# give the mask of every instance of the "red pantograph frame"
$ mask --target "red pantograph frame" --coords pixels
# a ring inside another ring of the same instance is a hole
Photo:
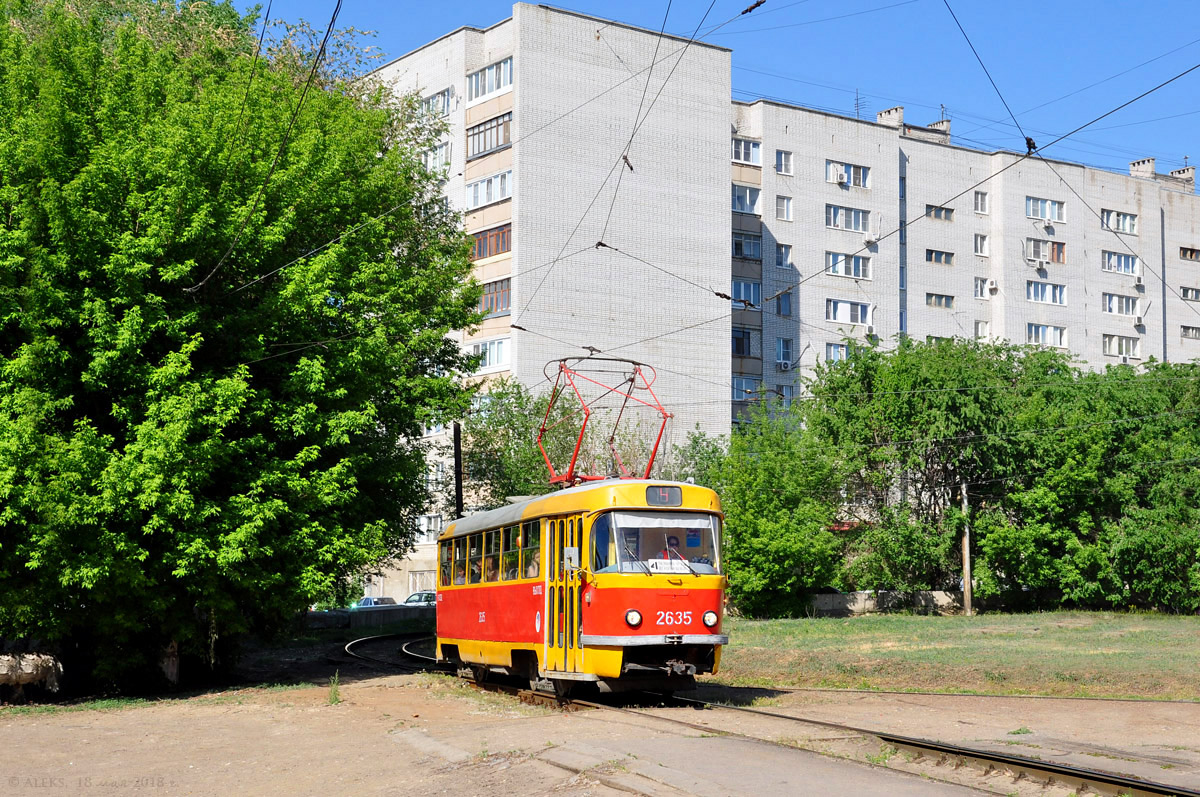
[[[650,387],[658,376],[653,367],[627,359],[601,357],[570,357],[548,363],[544,373],[549,380],[549,368],[557,363],[557,375],[551,397],[537,437],[537,444],[549,471],[551,484],[564,484],[568,486],[584,481],[599,481],[610,477],[600,475],[575,473],[575,469],[592,410],[591,405],[613,393],[624,397],[608,441],[609,448],[620,473],[619,478],[649,478],[668,421],[671,417]],[[658,411],[662,420],[643,475],[639,476],[630,472],[621,458],[615,446],[616,432],[629,400]],[[569,465],[564,473],[557,473],[543,444],[544,434],[565,422],[582,410],[583,420]],[[611,386],[586,375],[576,368],[580,363],[620,363],[630,366],[629,375],[617,386]],[[547,426],[551,412],[560,395],[569,387],[580,402],[580,409],[572,412],[551,426]],[[585,400],[575,380],[580,380],[604,388],[604,392],[589,402]],[[653,401],[648,401],[632,394],[636,390],[645,390]],[[643,369],[647,369],[652,376],[648,379]]]

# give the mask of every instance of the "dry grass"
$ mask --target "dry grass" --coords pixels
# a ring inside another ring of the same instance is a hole
[[[1200,618],[1141,614],[1058,612],[1038,614],[961,617],[898,615],[759,621],[730,618],[725,626],[732,642],[723,652],[720,680],[741,685],[826,687],[989,694],[1022,694],[1173,699],[1200,699],[1195,673],[1200,671]]]

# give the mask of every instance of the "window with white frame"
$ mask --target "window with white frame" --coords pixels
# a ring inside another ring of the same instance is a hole
[[[755,281],[734,279],[732,283],[731,295],[734,309],[744,309],[757,310],[761,309],[761,283]]]
[[[449,167],[451,163],[451,142],[441,142],[434,147],[423,152],[421,156],[423,164],[427,171],[436,172]]]
[[[422,515],[418,517],[418,524],[419,532],[416,543],[431,543],[436,541],[442,529],[443,519],[439,513],[434,515]]]
[[[954,296],[934,293],[926,293],[926,302],[927,306],[948,309],[952,309],[954,305]]]
[[[937,250],[926,249],[926,262],[948,265],[953,265],[954,253]]]
[[[1184,301],[1196,302],[1200,302],[1200,288],[1188,287],[1181,287],[1180,293],[1181,297]]]
[[[1102,335],[1103,349],[1105,355],[1114,356],[1139,357],[1140,338],[1108,334]]]
[[[1066,341],[1067,331],[1065,327],[1043,324],[1027,323],[1027,333],[1026,342],[1030,344],[1037,344],[1051,347],[1066,348]]]
[[[1029,280],[1027,284],[1027,301],[1038,303],[1065,305],[1065,285]]]
[[[776,243],[776,266],[782,268],[790,268],[792,265],[792,245]]]
[[[1026,196],[1026,213],[1028,218],[1034,218],[1054,222],[1065,222],[1064,208],[1063,203],[1055,200]]]
[[[512,120],[513,116],[511,111],[466,129],[467,149],[467,159],[473,159],[511,145]]]
[[[788,408],[791,407],[794,397],[794,385],[779,385],[776,389],[777,394],[778,394],[784,408]]]
[[[452,109],[454,93],[453,87],[449,87],[422,100],[421,105],[422,110],[432,115],[443,116],[447,115]]]
[[[869,223],[870,211],[852,208],[833,205],[826,205],[826,227],[836,229],[864,232],[869,231]]]
[[[984,320],[974,320],[974,337],[977,339],[984,339],[988,337],[989,333],[989,322]]]
[[[826,361],[831,362],[845,361],[848,356],[848,345],[843,343],[826,343]]]
[[[990,298],[990,292],[988,286],[989,278],[981,277],[974,277],[974,298],[978,299],[989,300]]]
[[[762,235],[739,232],[733,232],[732,237],[732,253],[734,257],[758,260],[762,259],[761,247],[762,243]]]
[[[793,338],[776,338],[776,362],[786,362],[790,364],[793,359]]]
[[[1133,275],[1137,275],[1137,257],[1131,254],[1122,253],[1107,251],[1102,251],[1102,270],[1122,274]]]
[[[951,221],[953,218],[953,209],[948,207],[927,204],[925,213],[926,217],[937,220]]]
[[[741,213],[759,214],[760,189],[750,186],[732,184],[732,211]]]
[[[481,341],[470,344],[470,354],[480,357],[479,370],[492,369],[498,370],[509,367],[510,339],[505,337],[485,341]]]
[[[790,317],[792,314],[792,294],[790,290],[780,293],[776,298],[776,315],[783,317]]]
[[[465,202],[467,211],[492,203],[511,198],[513,185],[513,178],[512,171],[510,170],[467,184],[465,191]]]
[[[1181,326],[1181,337],[1188,339],[1200,339],[1200,327],[1183,325],[1185,326]]]
[[[792,155],[791,151],[776,150],[776,173],[783,175],[793,175]]]
[[[760,392],[761,379],[751,377],[739,376],[733,376],[731,380],[732,384],[732,401],[745,401],[753,399]]]
[[[792,198],[780,195],[776,197],[776,216],[777,220],[792,221]]]
[[[1135,316],[1139,315],[1138,309],[1139,303],[1138,297],[1134,296],[1106,293],[1102,293],[1102,311],[1106,313],[1124,316]]]
[[[989,212],[988,193],[984,191],[974,191],[974,212],[981,214],[988,214]]]
[[[826,182],[869,188],[869,167],[848,163],[826,160]]]
[[[468,101],[474,101],[498,93],[511,87],[513,83],[513,59],[510,57],[475,72],[467,77]]]
[[[833,299],[826,299],[826,320],[844,323],[865,325],[870,323],[870,304],[864,303]]]
[[[988,236],[985,234],[977,234],[974,235],[974,253],[979,256],[989,256]]]
[[[1101,214],[1102,225],[1105,229],[1123,233],[1137,235],[1137,215],[1130,213],[1106,209],[1102,209]]]
[[[736,162],[755,165],[761,165],[760,142],[739,138],[732,138],[732,160]]]
[[[871,279],[870,257],[843,253],[825,252],[825,259],[826,272],[832,275],[865,279]]]
[[[1065,242],[1052,241],[1029,238],[1026,243],[1027,259],[1034,261],[1045,261],[1057,263],[1065,263]]]

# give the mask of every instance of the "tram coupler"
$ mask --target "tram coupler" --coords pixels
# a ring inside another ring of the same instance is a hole
[[[667,667],[672,675],[693,676],[696,674],[697,670],[696,666],[677,659],[667,661]]]

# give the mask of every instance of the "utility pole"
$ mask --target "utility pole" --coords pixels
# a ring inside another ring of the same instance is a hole
[[[964,521],[962,539],[962,557],[963,601],[965,616],[973,616],[972,599],[972,587],[970,541],[970,524],[967,482],[964,476],[961,481],[961,502]]]
[[[462,518],[464,514],[463,507],[463,472],[461,438],[461,426],[456,420],[452,425],[453,434],[454,480],[455,502],[455,518]]]

